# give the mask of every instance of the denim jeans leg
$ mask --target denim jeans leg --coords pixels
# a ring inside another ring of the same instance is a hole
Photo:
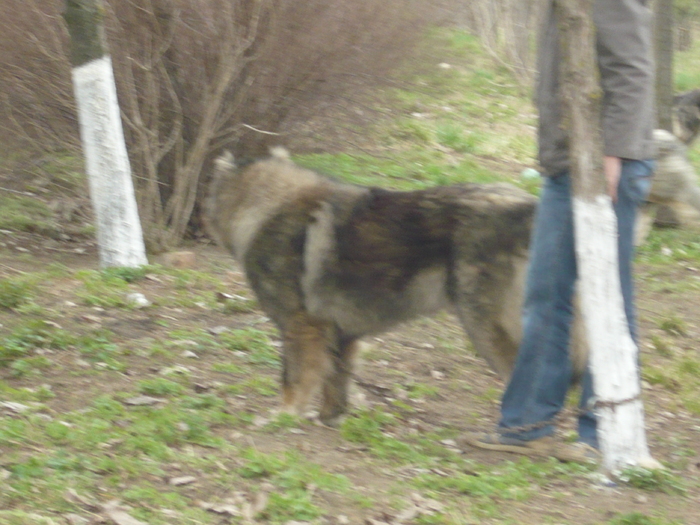
[[[626,316],[632,338],[637,342],[636,315],[634,307],[634,292],[632,270],[632,266],[634,254],[634,233],[638,208],[646,198],[651,186],[651,177],[654,165],[652,161],[625,160],[623,163],[617,201],[614,205],[618,223],[618,249],[620,280]],[[591,410],[586,410],[594,394],[591,373],[587,370],[583,378],[580,406],[583,411],[579,419],[579,439],[597,448],[598,444],[596,429],[596,418]]]
[[[502,399],[500,430],[506,436],[529,440],[553,433],[551,421],[562,408],[571,380],[571,363],[568,352],[570,327],[572,316],[572,298],[577,274],[569,177],[566,172],[555,177],[546,177],[536,216],[530,248],[530,259],[523,312],[523,336],[513,374]]]

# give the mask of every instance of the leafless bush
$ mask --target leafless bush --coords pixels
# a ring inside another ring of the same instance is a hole
[[[286,119],[313,115],[313,100],[344,96],[352,78],[363,78],[366,84],[373,84],[404,57],[419,38],[423,24],[430,19],[430,4],[414,0],[157,0],[108,0],[108,37],[142,221],[150,247],[161,248],[181,240],[192,221],[202,177],[213,154],[225,146],[247,155],[259,153],[270,141],[286,142],[276,134]],[[41,149],[76,146],[78,137],[68,60],[68,37],[55,0],[4,0],[0,5],[0,93],[4,94],[0,123],[15,136],[21,136]]]
[[[0,4],[0,94],[2,101],[0,112],[1,137],[4,143],[26,141],[46,149],[78,146],[78,131],[73,100],[69,61],[65,45],[67,36],[62,22],[55,9],[55,2],[43,1],[3,0]]]
[[[459,6],[459,20],[478,36],[486,49],[494,59],[511,70],[522,85],[530,86],[534,76],[534,64],[535,38],[540,20],[543,0],[472,0]]]

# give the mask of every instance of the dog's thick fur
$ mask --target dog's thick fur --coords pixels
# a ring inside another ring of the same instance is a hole
[[[673,101],[672,116],[673,134],[681,140],[685,144],[689,146],[694,142],[700,132],[700,89],[697,89],[675,95]]]
[[[700,188],[695,171],[687,156],[687,148],[681,139],[669,132],[658,128],[654,133],[654,138],[657,149],[656,166],[649,195],[646,202],[642,207],[636,233],[636,243],[641,245],[651,228],[652,224],[664,227],[680,226],[686,228],[700,229]]]
[[[347,410],[347,390],[359,338],[383,331],[396,324],[452,305],[475,348],[504,379],[511,374],[520,338],[520,320],[529,238],[537,198],[509,185],[466,185],[437,187],[419,191],[401,192],[343,184],[293,164],[285,150],[275,150],[270,158],[237,168],[229,154],[218,159],[205,208],[205,222],[210,235],[240,262],[263,308],[279,328],[283,339],[283,403],[286,410],[303,415],[317,389],[322,391],[321,419],[330,425]]]
[[[699,230],[700,226],[700,188],[695,171],[687,156],[687,148],[691,147],[700,132],[700,90],[692,90],[675,96],[672,115],[673,133],[660,129],[655,130],[654,138],[657,148],[657,162],[650,194],[645,205],[641,209],[640,219],[637,226],[636,239],[637,245],[642,243],[653,225],[664,227],[678,227]]]

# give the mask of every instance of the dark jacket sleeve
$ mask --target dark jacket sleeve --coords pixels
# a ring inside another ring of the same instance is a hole
[[[644,0],[598,0],[595,5],[594,18],[597,33],[597,49],[601,83],[604,94],[602,109],[602,124],[605,154],[623,158],[643,160],[649,158],[652,145],[652,132],[654,117],[654,73],[651,11]]]

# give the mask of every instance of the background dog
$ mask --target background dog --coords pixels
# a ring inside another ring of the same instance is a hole
[[[347,410],[348,387],[359,338],[383,331],[398,323],[452,306],[476,350],[505,380],[511,373],[521,335],[520,322],[528,243],[537,198],[510,185],[465,185],[436,187],[420,191],[402,192],[344,184],[293,164],[285,150],[276,149],[269,158],[237,168],[230,153],[218,158],[205,207],[205,224],[212,237],[241,263],[263,309],[277,325],[283,340],[282,402],[286,410],[303,416],[315,392],[322,391],[320,419],[331,425]]]
[[[695,171],[687,156],[687,146],[672,133],[658,128],[654,133],[654,138],[657,149],[656,166],[649,195],[646,202],[641,208],[636,233],[636,245],[643,243],[653,225],[664,227],[679,227],[700,229],[700,189]]]
[[[652,226],[700,229],[700,189],[695,171],[687,156],[687,150],[692,144],[700,132],[700,90],[692,90],[675,96],[673,110],[673,133],[658,128],[654,133],[654,139],[657,146],[657,163],[650,192],[646,204],[642,207],[636,233],[636,244],[641,244],[646,238]]]
[[[693,90],[679,94],[674,97],[672,114],[673,128],[673,134],[688,146],[692,144],[700,132],[700,90]]]

